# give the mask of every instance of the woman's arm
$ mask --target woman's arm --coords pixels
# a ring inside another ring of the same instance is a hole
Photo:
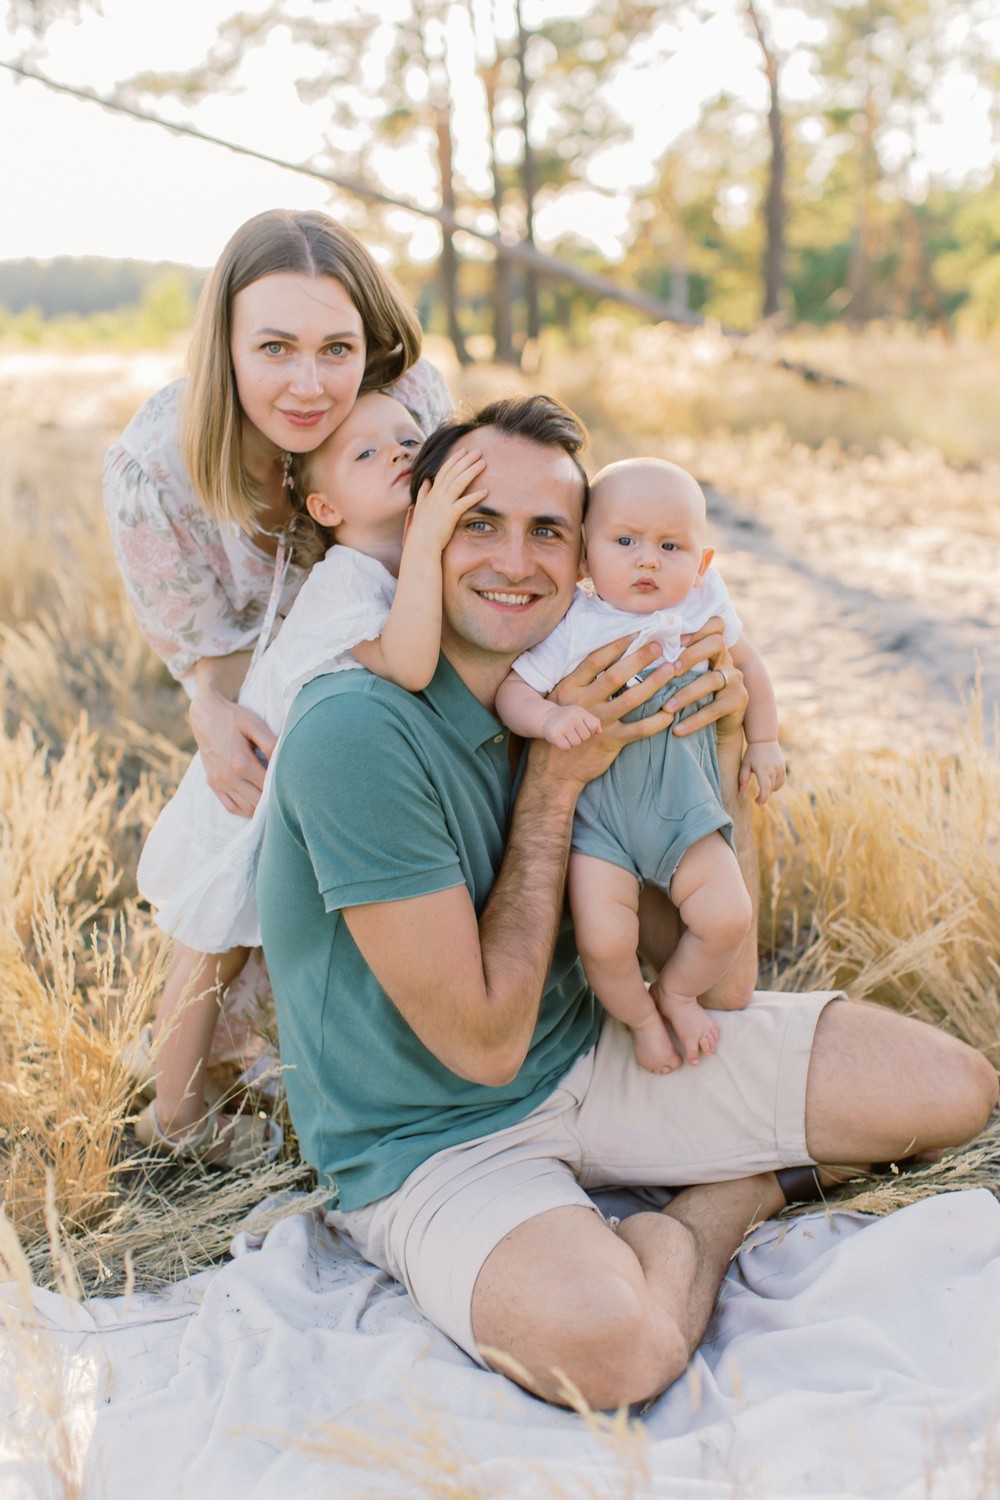
[[[258,802],[264,769],[254,751],[269,756],[275,740],[261,720],[234,702],[245,675],[263,601],[252,598],[245,619],[233,610],[215,568],[227,562],[217,524],[202,513],[188,483],[169,461],[176,424],[177,388],[171,387],[153,397],[139,413],[132,429],[140,452],[151,451],[153,458],[141,463],[122,442],[112,448],[105,463],[103,493],[112,544],[127,596],[146,640],[192,697],[190,719],[195,738],[204,756],[209,783],[227,809],[249,816]],[[260,590],[266,598],[267,580],[262,571]]]
[[[458,449],[449,455],[432,484],[425,483],[411,513],[405,537],[396,591],[390,612],[379,638],[352,646],[352,654],[366,669],[412,692],[427,686],[436,671],[441,641],[443,587],[441,555],[454,530],[457,520],[469,507],[482,501],[488,493],[484,489],[469,491],[468,487],[485,466],[477,450]]]
[[[239,652],[226,657],[205,657],[196,662],[190,675],[194,685],[189,711],[189,719],[202,760],[208,784],[228,811],[250,818],[257,805],[263,786],[266,766],[276,744],[276,737],[262,719],[235,700],[249,665],[251,652]]]

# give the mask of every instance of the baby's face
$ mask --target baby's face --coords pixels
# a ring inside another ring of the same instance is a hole
[[[683,471],[671,465],[639,462],[615,467],[596,480],[585,520],[586,570],[599,597],[624,611],[642,615],[680,605],[711,560],[712,552],[707,548],[704,499],[697,483]]]
[[[326,496],[349,526],[377,532],[395,527],[400,536],[409,503],[409,479],[414,457],[423,442],[423,433],[403,405],[390,396],[377,392],[360,395],[348,416],[310,459],[310,488]]]

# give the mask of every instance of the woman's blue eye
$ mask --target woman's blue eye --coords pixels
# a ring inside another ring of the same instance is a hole
[[[273,354],[280,354],[284,352],[284,345],[276,341],[270,341],[263,346],[266,353]]]

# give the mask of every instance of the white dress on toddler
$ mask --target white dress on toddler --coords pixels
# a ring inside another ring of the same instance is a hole
[[[255,893],[256,872],[280,738],[267,768],[262,795],[251,819],[227,811],[209,786],[200,754],[196,754],[172,798],[162,810],[145,843],[136,875],[140,893],[155,909],[159,928],[196,952],[217,953],[239,946],[258,947],[260,932]],[[322,674],[361,667],[350,651],[357,644],[381,636],[394,596],[397,581],[381,563],[347,546],[334,544],[309,574],[276,637],[249,670],[237,701],[257,714],[279,738],[294,697],[307,682]]]

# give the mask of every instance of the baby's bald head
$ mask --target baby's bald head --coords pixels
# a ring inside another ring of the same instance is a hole
[[[593,526],[599,515],[604,522],[620,506],[638,506],[650,512],[661,510],[672,524],[684,526],[693,537],[705,537],[707,530],[706,502],[702,489],[693,476],[676,464],[656,458],[634,458],[613,463],[603,468],[593,481],[586,523]]]
[[[597,595],[608,603],[632,614],[677,607],[703,576],[714,554],[707,544],[707,518],[704,494],[693,477],[677,465],[660,459],[640,458],[617,462],[601,470],[594,482],[584,524],[587,571]]]

